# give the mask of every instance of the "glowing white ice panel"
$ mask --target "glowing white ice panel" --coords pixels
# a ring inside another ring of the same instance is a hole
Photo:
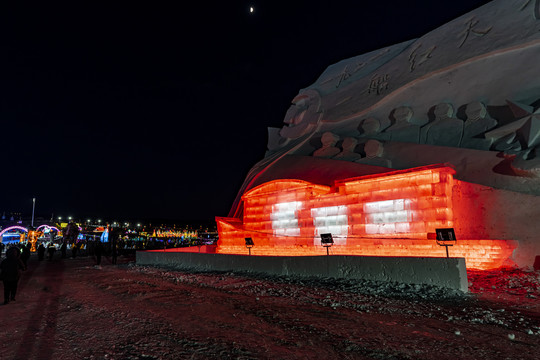
[[[300,230],[298,224],[298,216],[297,211],[302,209],[303,205],[302,202],[287,202],[285,203],[280,203],[273,205],[272,210],[270,217],[272,221],[272,228],[275,236],[300,236]]]
[[[311,216],[312,216],[315,229],[314,244],[317,245],[321,245],[320,234],[328,233],[332,234],[335,245],[345,245],[347,242],[347,237],[349,228],[348,223],[348,207],[344,205],[316,208],[311,209]]]
[[[409,199],[396,199],[394,200],[389,200],[364,203],[364,210],[366,222],[365,228],[367,234],[387,234],[408,232],[409,228],[408,223],[411,218],[410,210],[406,210],[409,204]]]

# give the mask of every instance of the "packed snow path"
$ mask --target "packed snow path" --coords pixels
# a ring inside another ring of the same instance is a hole
[[[0,359],[319,359],[538,359],[540,340],[540,273],[515,270],[469,274],[473,294],[446,293],[436,288],[326,279],[301,279],[259,276],[231,273],[196,273],[136,266],[131,259],[120,258],[119,265],[113,266],[105,259],[101,268],[95,267],[92,257],[39,262],[33,257],[20,283],[16,302],[0,307]]]

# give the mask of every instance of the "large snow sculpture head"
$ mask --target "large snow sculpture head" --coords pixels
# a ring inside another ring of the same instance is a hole
[[[288,110],[285,116],[284,123],[289,124],[281,129],[280,135],[285,138],[294,139],[298,138],[315,130],[322,115],[321,104],[321,99],[319,93],[315,90],[311,89],[302,92],[293,99],[291,107]]]

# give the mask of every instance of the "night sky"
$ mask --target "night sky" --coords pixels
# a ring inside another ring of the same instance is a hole
[[[46,217],[107,218],[121,221],[160,218],[180,220],[211,220],[216,216],[226,216],[249,169],[265,155],[268,126],[281,127],[286,110],[299,90],[312,84],[327,67],[341,60],[418,37],[487,2],[470,0],[432,1],[337,1],[254,1],[143,2],[73,2],[56,6],[47,2],[30,5],[17,2],[19,8],[9,8],[5,1],[0,6],[0,129],[1,169],[0,212],[31,214],[32,198],[36,197],[36,214]]]

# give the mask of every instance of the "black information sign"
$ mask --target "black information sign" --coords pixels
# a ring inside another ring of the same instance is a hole
[[[330,246],[334,243],[333,238],[331,233],[320,234],[321,240],[321,244],[324,246]]]
[[[441,229],[436,229],[436,240],[438,245],[440,246],[444,246],[446,250],[447,259],[449,256],[448,247],[454,245],[456,241],[456,238],[455,233],[453,228],[439,228]]]
[[[254,246],[254,243],[252,238],[250,237],[246,238],[245,239],[245,243],[246,247]]]
[[[453,228],[439,228],[441,229],[436,229],[436,233],[437,241],[456,241],[456,238],[455,233]]]

